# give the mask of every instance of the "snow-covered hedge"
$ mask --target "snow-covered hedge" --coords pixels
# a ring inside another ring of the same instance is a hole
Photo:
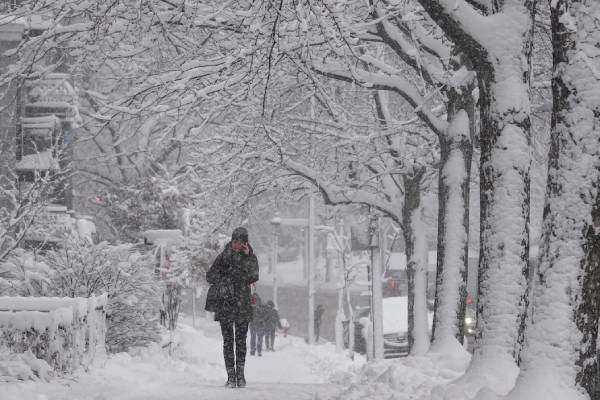
[[[0,347],[4,347],[15,353],[24,353],[29,351],[39,359],[45,360],[57,373],[68,373],[73,371],[81,365],[86,366],[93,360],[95,356],[105,352],[105,307],[107,303],[107,295],[102,295],[97,297],[85,298],[25,297],[0,297]]]

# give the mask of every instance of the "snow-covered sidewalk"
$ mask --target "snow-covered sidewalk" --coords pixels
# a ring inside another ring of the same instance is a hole
[[[289,400],[304,399],[327,399],[343,388],[333,382],[347,381],[350,372],[360,367],[364,360],[352,361],[342,354],[337,354],[332,343],[309,347],[299,338],[277,336],[275,345],[276,351],[263,353],[263,357],[253,357],[248,354],[246,366],[247,389],[226,389],[222,386],[226,379],[224,368],[219,327],[217,323],[204,320],[199,321],[199,329],[193,329],[188,320],[183,320],[178,328],[176,340],[178,345],[171,357],[158,345],[128,353],[115,354],[93,365],[88,372],[80,372],[74,376],[49,382],[0,383],[0,400],[190,400],[233,399],[256,400],[281,399]]]

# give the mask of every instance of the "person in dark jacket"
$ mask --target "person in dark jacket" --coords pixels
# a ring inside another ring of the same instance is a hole
[[[281,329],[282,328],[278,311],[276,309],[273,301],[269,300],[267,303],[268,316],[266,337],[265,338],[265,345],[267,351],[274,351],[274,343],[275,333],[277,328]]]
[[[259,295],[255,292],[255,302],[252,306],[252,318],[249,323],[250,339],[250,353],[253,357],[256,353],[257,343],[257,331],[255,322],[256,316],[256,310],[259,305],[263,303]]]
[[[325,311],[323,304],[319,304],[314,311],[314,327],[315,343],[318,343],[320,335],[320,330],[322,319],[322,317]]]
[[[217,257],[206,274],[206,279],[209,284],[230,283],[233,287],[234,297],[231,303],[222,303],[216,309],[214,319],[220,323],[223,340],[223,348],[224,358],[228,379],[225,387],[244,387],[246,383],[244,371],[246,352],[246,340],[248,329],[248,324],[252,317],[251,294],[250,285],[259,280],[259,270],[257,258],[248,242],[248,231],[240,226],[233,231],[231,240]],[[235,355],[234,352],[234,340],[235,342]]]
[[[269,310],[266,304],[257,302],[254,317],[252,322],[256,331],[256,348],[258,356],[262,356],[263,343],[263,339],[267,334],[269,314]]]

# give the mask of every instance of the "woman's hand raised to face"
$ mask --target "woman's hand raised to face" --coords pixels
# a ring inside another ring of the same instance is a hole
[[[249,255],[250,250],[249,247],[248,243],[247,242],[243,242],[242,247],[242,252],[243,250],[244,254]]]
[[[236,240],[235,239],[232,243],[232,249],[237,252],[242,252],[247,255],[249,255],[249,251],[250,251],[248,243]]]

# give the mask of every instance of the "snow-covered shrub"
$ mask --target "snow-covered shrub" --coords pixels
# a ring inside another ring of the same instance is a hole
[[[175,229],[180,228],[181,222],[180,210],[183,203],[176,189],[169,187],[163,187],[162,179],[155,178],[147,180],[143,180],[134,185],[125,186],[104,194],[104,200],[112,225],[117,231],[122,241],[136,242],[141,232],[150,229]]]
[[[144,346],[148,344],[159,340],[159,329],[158,320],[160,303],[159,294],[159,286],[153,275],[153,257],[137,253],[129,255],[129,259],[121,262],[118,268],[119,272],[109,292],[110,299],[107,320],[108,327],[106,340],[108,351],[113,352],[125,351],[132,347]]]
[[[20,380],[37,380],[48,381],[54,374],[52,367],[44,360],[36,357],[32,352],[28,350],[23,353],[14,353],[5,348],[0,348],[0,382],[10,382]]]
[[[161,312],[162,318],[161,323],[171,330],[176,329],[181,302],[181,293],[183,288],[198,287],[204,284],[206,272],[214,259],[219,249],[217,240],[209,240],[193,234],[191,238],[185,238],[178,246],[170,246],[166,244],[157,244],[156,250],[157,256],[164,252],[165,261],[159,272],[161,279]]]
[[[108,294],[106,346],[110,352],[124,351],[133,346],[143,346],[149,342],[158,340],[158,318],[159,296],[158,285],[153,276],[153,258],[149,255],[141,255],[130,245],[113,246],[105,242],[94,244],[77,236],[70,236],[59,249],[48,251],[45,255],[45,261],[52,271],[51,284],[53,296],[88,297],[104,293]]]
[[[51,270],[45,262],[38,256],[34,253],[21,248],[13,249],[11,254],[4,262],[0,263],[0,293],[7,295],[40,296],[47,294],[49,289]]]

